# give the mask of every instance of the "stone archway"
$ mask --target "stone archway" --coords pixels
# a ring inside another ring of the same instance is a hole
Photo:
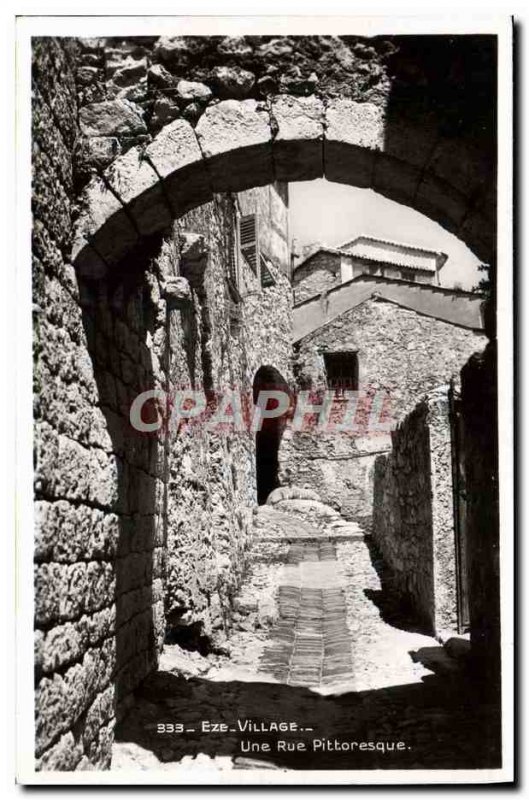
[[[486,263],[494,260],[494,193],[484,177],[494,169],[486,155],[457,138],[433,137],[428,122],[390,121],[387,110],[371,103],[360,103],[344,97],[325,101],[317,96],[299,97],[278,94],[266,104],[253,99],[222,101],[205,109],[195,128],[183,118],[166,125],[146,148],[136,146],[114,160],[101,176],[93,177],[83,192],[73,239],[72,259],[84,275],[98,277],[134,248],[142,237],[156,233],[176,217],[210,200],[215,193],[236,192],[273,182],[309,180],[324,176],[329,180],[372,189],[389,198],[408,205],[430,217],[463,240]]]

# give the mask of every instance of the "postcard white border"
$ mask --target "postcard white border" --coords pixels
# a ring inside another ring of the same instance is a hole
[[[17,19],[16,102],[16,276],[17,310],[16,320],[17,408],[16,433],[17,631],[17,780],[26,785],[267,785],[318,785],[479,784],[511,782],[514,774],[513,712],[514,618],[513,594],[514,572],[513,455],[513,299],[512,182],[513,158],[512,129],[512,21],[507,15],[457,15],[451,12],[436,16],[196,16],[78,16],[25,16]],[[33,519],[32,454],[31,295],[30,194],[31,178],[30,37],[38,35],[80,36],[108,36],[159,35],[163,35],[310,34],[390,35],[407,34],[496,34],[498,38],[498,360],[500,530],[502,643],[503,768],[495,770],[353,770],[276,772],[268,770],[225,772],[195,767],[188,774],[178,771],[177,783],[168,771],[35,772],[34,765],[33,617]]]

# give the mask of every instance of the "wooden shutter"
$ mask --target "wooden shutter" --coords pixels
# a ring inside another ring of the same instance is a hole
[[[258,222],[256,214],[241,216],[239,223],[239,236],[241,253],[251,268],[256,276],[259,270],[259,255],[258,232]]]
[[[234,213],[233,220],[233,224],[230,233],[228,260],[228,265],[229,277],[234,287],[238,290],[239,286],[238,253],[238,240],[237,219]]]
[[[275,281],[271,272],[268,266],[266,259],[262,255],[260,256],[261,276],[261,286],[265,288],[275,285]]]

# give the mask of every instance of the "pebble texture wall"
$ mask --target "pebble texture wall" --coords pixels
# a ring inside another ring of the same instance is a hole
[[[340,271],[341,257],[338,253],[320,252],[307,262],[296,269],[293,276],[293,281],[295,302],[299,303],[323,292],[341,283]]]
[[[457,629],[457,614],[452,481],[452,452],[447,389],[443,388],[423,401],[404,419],[393,433],[391,454],[377,457],[375,468],[373,528],[373,537],[392,575],[394,587],[414,618],[432,632]]]
[[[392,421],[392,427],[413,408],[417,399],[437,386],[446,383],[452,375],[457,374],[470,355],[480,349],[486,341],[484,333],[466,329],[383,300],[373,297],[303,338],[296,346],[295,365],[297,380],[302,388],[318,391],[326,388],[324,352],[354,351],[358,353],[359,369],[359,390],[363,399],[358,408],[357,417],[360,433],[306,431],[285,439],[282,449],[282,458],[294,484],[315,488],[326,502],[338,508],[347,516],[371,514],[373,499],[373,469],[376,456],[390,448],[389,432],[366,431],[373,397],[378,393],[385,398],[382,421]]]

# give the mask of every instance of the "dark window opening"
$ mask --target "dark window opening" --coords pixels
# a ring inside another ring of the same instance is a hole
[[[400,272],[400,278],[409,281],[414,282],[416,281],[417,275],[415,271],[410,269],[402,269]]]
[[[351,390],[356,391],[358,388],[358,357],[356,352],[341,352],[337,353],[324,353],[324,360],[328,387],[337,391]]]

